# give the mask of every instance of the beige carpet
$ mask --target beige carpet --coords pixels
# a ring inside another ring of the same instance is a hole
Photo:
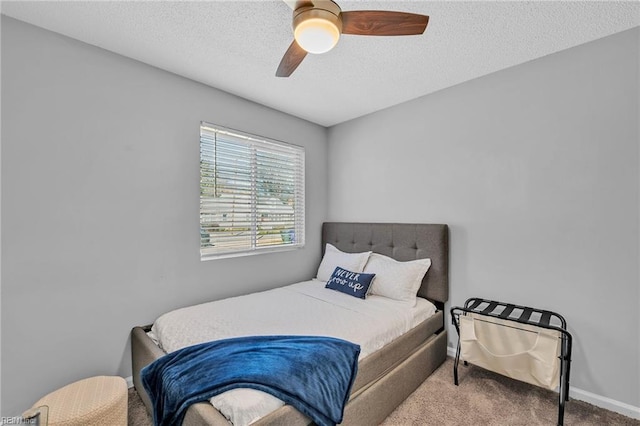
[[[383,422],[383,426],[410,425],[452,425],[512,426],[519,425],[555,425],[557,418],[557,394],[540,388],[523,383],[471,366],[466,367],[461,364],[459,369],[460,387],[453,384],[453,361],[449,359],[438,369],[402,404]],[[629,418],[594,406],[581,401],[572,400],[566,403],[565,425],[596,426],[615,426],[619,425],[640,426],[640,421]],[[135,390],[131,389],[129,393],[129,425],[140,426],[150,426],[152,422]]]

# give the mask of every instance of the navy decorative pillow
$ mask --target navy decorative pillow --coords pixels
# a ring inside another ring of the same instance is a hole
[[[358,273],[349,271],[340,267],[336,267],[336,268],[328,281],[325,288],[336,290],[362,299],[365,299],[367,293],[375,274]]]

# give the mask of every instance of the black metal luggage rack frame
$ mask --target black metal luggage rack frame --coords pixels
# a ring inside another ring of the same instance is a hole
[[[459,320],[459,315],[466,315],[470,313],[486,316],[556,331],[561,334],[560,366],[559,379],[560,386],[558,408],[558,425],[563,425],[565,402],[569,400],[569,383],[572,343],[572,336],[566,329],[566,321],[561,315],[551,311],[478,298],[469,298],[462,307],[452,307],[450,311],[453,325],[460,337]],[[454,364],[454,383],[458,386],[458,366],[460,358],[460,338],[459,336]],[[553,325],[554,321],[560,325]]]

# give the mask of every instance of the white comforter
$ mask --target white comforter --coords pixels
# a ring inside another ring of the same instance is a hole
[[[209,341],[233,337],[263,335],[316,335],[336,337],[361,345],[360,360],[381,348],[434,314],[436,310],[435,306],[426,300],[419,298],[415,307],[410,307],[405,303],[374,295],[363,300],[335,291],[324,288],[325,283],[317,279],[263,292],[211,302],[172,311],[160,317],[154,324],[149,336],[167,353],[189,346]],[[256,390],[246,389],[236,389],[213,397],[210,402],[236,426],[249,424],[281,406],[283,402],[272,396]]]

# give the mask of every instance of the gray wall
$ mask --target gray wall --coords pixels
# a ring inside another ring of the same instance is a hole
[[[565,315],[575,339],[572,385],[580,389],[640,407],[639,274],[639,187],[638,72],[640,32],[638,28],[517,66],[329,129],[329,220],[348,221],[445,222],[451,225],[451,304],[459,305],[472,295],[555,310]],[[450,328],[450,346],[456,336]]]
[[[180,306],[259,290],[312,277],[320,258],[320,226],[327,213],[326,129],[155,68],[2,16],[2,415],[14,415],[22,412],[44,394],[79,378],[102,374],[130,375],[128,333],[133,326],[150,323],[161,313]],[[305,146],[307,162],[307,247],[296,251],[204,262],[199,261],[199,120],[206,121]]]

